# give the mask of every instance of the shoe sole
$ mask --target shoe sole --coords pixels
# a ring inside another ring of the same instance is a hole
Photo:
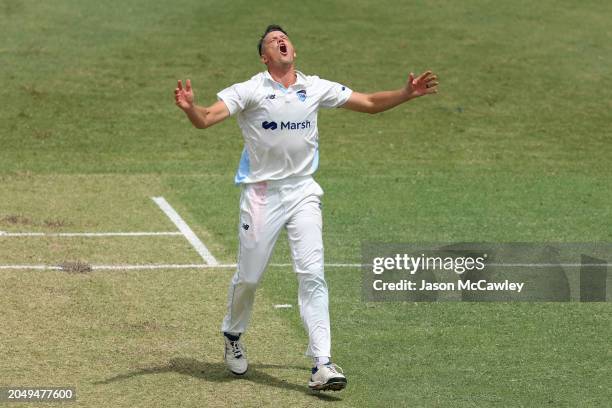
[[[241,376],[247,373],[248,369],[244,371],[245,372],[240,373],[230,370],[231,373],[238,376]]]
[[[347,380],[344,378],[333,378],[324,384],[314,385],[309,385],[309,389],[317,391],[340,391],[345,388],[347,384]]]

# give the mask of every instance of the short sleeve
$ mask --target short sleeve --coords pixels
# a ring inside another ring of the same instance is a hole
[[[218,99],[223,101],[226,105],[231,115],[241,112],[247,108],[250,100],[251,88],[249,85],[249,81],[241,83],[238,83],[224,89],[217,94]]]
[[[352,93],[352,90],[341,84],[323,79],[319,78],[317,86],[321,88],[322,94],[320,101],[320,106],[324,108],[335,108],[341,106],[348,101]]]

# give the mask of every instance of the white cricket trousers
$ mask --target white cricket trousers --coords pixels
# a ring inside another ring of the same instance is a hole
[[[331,339],[328,306],[328,289],[324,277],[321,200],[323,191],[310,175],[243,185],[240,199],[239,248],[237,268],[229,287],[227,312],[222,325],[222,331],[230,333],[242,333],[247,329],[253,306],[256,289],[266,268],[278,237],[283,227],[286,228],[295,272],[298,280],[298,302],[303,323],[308,333],[309,341],[306,355],[313,357],[331,357]]]

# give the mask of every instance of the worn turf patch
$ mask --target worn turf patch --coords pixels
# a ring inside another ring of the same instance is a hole
[[[89,263],[82,261],[67,261],[61,262],[58,266],[64,271],[70,273],[86,273],[92,271],[92,267]]]

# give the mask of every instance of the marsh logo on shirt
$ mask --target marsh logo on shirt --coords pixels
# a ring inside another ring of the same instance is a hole
[[[311,129],[311,121],[307,120],[300,122],[294,122],[290,121],[280,122],[280,130],[292,130]],[[263,121],[262,124],[262,128],[268,130],[277,130],[278,126],[277,122],[273,121]]]
[[[262,121],[262,127],[267,130],[269,129],[274,130],[278,128],[277,123],[273,121],[269,122],[268,121],[264,121],[263,123]]]

